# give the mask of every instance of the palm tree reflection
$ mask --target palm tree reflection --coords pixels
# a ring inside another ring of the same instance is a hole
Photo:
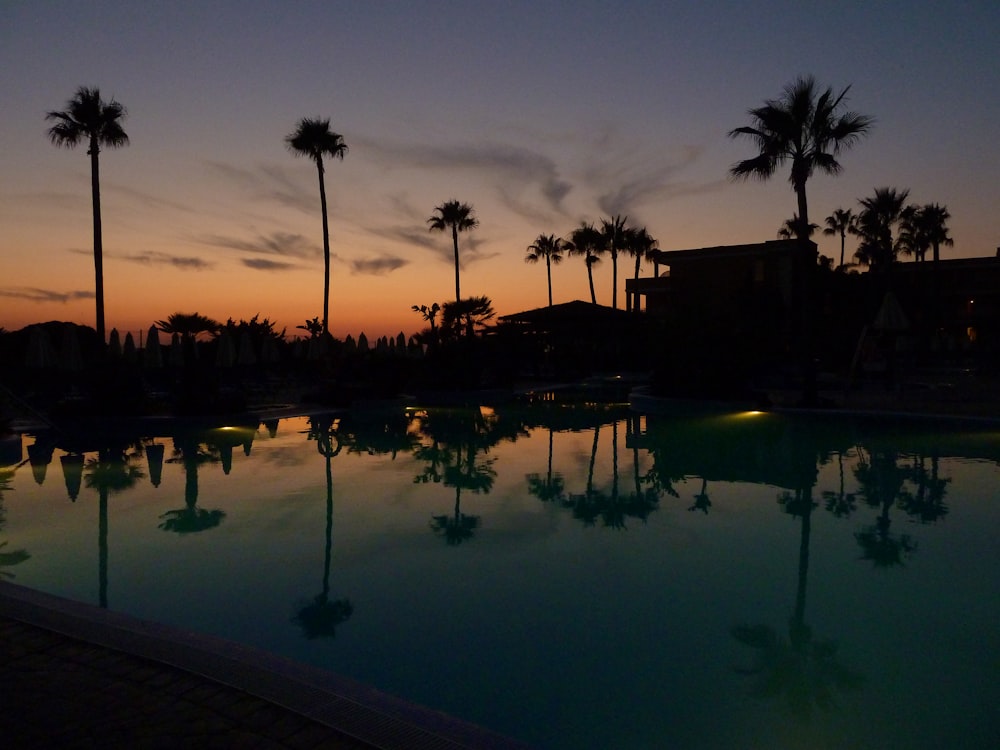
[[[478,408],[463,408],[413,414],[417,432],[430,439],[430,444],[417,447],[414,452],[417,459],[428,462],[422,472],[414,477],[414,483],[439,483],[455,489],[455,505],[452,513],[432,516],[430,526],[435,533],[441,535],[449,546],[456,546],[472,538],[480,525],[480,517],[461,512],[461,500],[463,490],[478,494],[488,494],[492,489],[497,474],[493,467],[494,459],[480,459],[478,454],[488,452],[501,438],[506,427],[500,422],[495,413]]]
[[[324,458],[326,482],[326,510],[324,568],[322,591],[309,602],[301,606],[293,620],[302,630],[306,638],[311,640],[321,637],[334,637],[337,626],[347,620],[353,612],[353,606],[348,598],[330,600],[330,572],[332,557],[333,493],[331,460],[341,452],[342,444],[338,436],[338,424],[328,414],[311,418],[307,439],[316,440],[317,450]]]
[[[853,472],[860,485],[859,494],[872,507],[881,508],[881,512],[873,525],[867,526],[855,533],[855,538],[863,551],[862,558],[871,561],[876,567],[887,568],[903,564],[904,559],[917,550],[917,544],[909,534],[894,535],[890,532],[891,524],[889,510],[904,493],[903,486],[908,474],[898,463],[896,451],[888,449],[876,449],[868,453],[859,450],[859,463]]]
[[[817,506],[812,497],[812,485],[806,484],[793,492],[783,492],[778,501],[786,513],[801,519],[797,585],[794,611],[788,622],[788,640],[768,626],[740,624],[730,630],[735,640],[755,651],[752,665],[737,668],[738,673],[760,677],[755,692],[763,698],[784,696],[790,713],[801,718],[809,718],[814,706],[827,711],[835,706],[835,692],[845,693],[861,689],[863,676],[838,662],[838,644],[835,640],[814,638],[812,629],[805,621],[805,613],[812,512]]]
[[[110,494],[117,494],[134,486],[144,475],[133,462],[133,457],[128,455],[124,446],[100,448],[97,458],[87,459],[84,468],[84,479],[86,487],[98,490],[99,496],[99,603],[102,608],[108,608],[108,499]]]
[[[168,511],[161,515],[162,522],[158,528],[180,534],[194,533],[217,527],[226,515],[223,510],[208,510],[197,507],[199,490],[198,485],[198,474],[200,465],[208,463],[217,463],[220,459],[218,450],[214,450],[206,446],[206,450],[202,450],[198,439],[190,434],[174,437],[174,449],[172,458],[168,459],[168,463],[182,463],[185,473],[185,507]]]

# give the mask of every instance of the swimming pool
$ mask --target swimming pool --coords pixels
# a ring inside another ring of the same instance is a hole
[[[4,446],[0,472],[0,574],[26,586],[175,626],[217,635],[326,668],[543,748],[760,747],[994,747],[998,738],[995,710],[1000,694],[1000,564],[1000,432],[941,425],[746,413],[678,418],[633,415],[620,406],[545,404],[530,408],[397,410],[380,414],[293,418],[191,431],[149,428],[123,435],[24,436]]]

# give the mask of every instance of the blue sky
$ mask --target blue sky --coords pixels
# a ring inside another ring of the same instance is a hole
[[[79,85],[93,85],[127,105],[130,148],[101,153],[108,326],[137,330],[178,310],[236,319],[262,313],[290,329],[321,312],[322,257],[315,169],[286,151],[283,140],[301,116],[328,116],[351,150],[327,171],[333,254],[331,317],[334,333],[379,335],[420,326],[409,306],[448,299],[454,286],[448,237],[426,231],[433,207],[453,197],[474,204],[481,226],[463,240],[462,293],[490,295],[501,314],[545,304],[545,269],[524,264],[525,249],[539,233],[566,234],[581,221],[619,213],[648,228],[664,250],[770,240],[796,206],[784,173],[767,184],[729,182],[726,172],[751,146],[726,138],[728,130],[746,123],[746,113],[804,73],[838,89],[851,84],[849,107],[877,118],[871,136],[845,155],[841,177],[815,176],[808,186],[813,221],[886,185],[910,189],[912,201],[945,203],[951,212],[952,257],[992,255],[1000,244],[999,65],[1000,3],[843,3],[515,2],[5,2],[0,10],[0,132],[4,145],[0,175],[0,326],[10,329],[38,319],[93,321],[89,178],[85,151],[56,149],[46,141],[44,112],[61,108]],[[583,262],[570,258],[552,274],[556,302],[588,297]],[[611,268],[607,262],[597,270],[598,302],[611,303]],[[839,254],[837,241],[820,237],[821,253]]]

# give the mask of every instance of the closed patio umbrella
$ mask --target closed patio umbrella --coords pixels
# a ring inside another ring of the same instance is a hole
[[[122,354],[125,361],[131,364],[135,362],[137,352],[133,336],[131,332],[127,332],[124,341],[122,349]]]
[[[67,324],[63,327],[61,347],[58,364],[61,369],[75,372],[83,369],[83,361],[79,339],[76,326],[72,324]]]
[[[114,359],[119,359],[122,355],[122,348],[120,336],[117,328],[113,328],[109,336],[108,349],[110,356]]]
[[[155,369],[163,367],[163,358],[162,349],[159,338],[159,332],[155,325],[149,327],[145,346],[143,350],[143,362],[146,367]]]
[[[223,330],[220,334],[217,340],[216,361],[216,366],[222,368],[230,368],[236,363],[236,349],[231,335],[228,330]]]
[[[34,325],[31,330],[25,364],[28,368],[37,369],[44,369],[53,367],[57,356],[46,331],[41,325]]]

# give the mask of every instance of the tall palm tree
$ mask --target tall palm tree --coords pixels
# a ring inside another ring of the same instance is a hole
[[[455,289],[456,301],[460,301],[460,264],[459,259],[458,236],[460,232],[472,230],[477,227],[479,223],[470,204],[460,202],[456,200],[450,200],[438,206],[433,210],[438,213],[427,220],[430,231],[444,231],[449,228],[452,233],[455,269]]]
[[[769,179],[781,165],[791,162],[790,182],[797,198],[798,215],[803,231],[809,224],[806,183],[816,169],[835,176],[843,170],[837,158],[842,150],[849,148],[868,132],[874,122],[873,118],[853,112],[838,113],[850,88],[846,88],[837,96],[830,87],[820,92],[813,76],[800,77],[786,87],[779,99],[766,101],[764,106],[749,110],[752,125],[737,128],[729,132],[730,138],[747,137],[758,147],[759,153],[754,157],[738,162],[730,168],[730,175],[735,179]],[[799,234],[800,239],[807,239],[807,235]]]
[[[546,235],[540,234],[532,244],[528,246],[525,262],[536,263],[541,260],[545,260],[547,275],[548,301],[549,308],[553,305],[552,298],[551,265],[560,263],[563,258],[562,254],[566,247],[565,241],[553,235]]]
[[[600,256],[603,251],[600,233],[592,223],[582,222],[580,226],[573,230],[570,240],[569,254],[583,256],[587,269],[589,286],[592,304],[596,304],[596,296],[593,278],[593,266],[600,261]]]
[[[872,118],[852,112],[839,113],[850,87],[846,88],[837,96],[831,87],[820,92],[813,76],[799,78],[785,88],[780,98],[766,101],[762,107],[749,110],[751,125],[734,129],[728,133],[731,138],[746,137],[756,145],[759,152],[756,156],[736,163],[729,169],[732,179],[769,179],[780,166],[790,161],[791,169],[789,179],[797,198],[799,238],[809,253],[813,252],[811,245],[807,245],[809,221],[806,182],[816,169],[835,176],[843,169],[837,158],[842,150],[850,147],[868,132],[873,122]],[[803,375],[803,402],[812,405],[817,399],[815,364],[812,352],[813,319],[811,307],[805,300],[811,300],[815,262],[801,264],[800,281],[800,335],[799,354],[802,359]]]
[[[105,343],[105,331],[102,230],[99,176],[99,155],[101,147],[116,148],[128,145],[130,140],[121,125],[127,114],[125,107],[113,99],[107,102],[102,99],[98,88],[80,87],[74,96],[67,102],[65,111],[49,111],[45,119],[56,123],[48,129],[48,136],[53,145],[74,148],[82,142],[87,142],[91,165],[94,258],[95,270],[96,327],[101,342]]]
[[[846,234],[851,231],[855,225],[857,218],[850,209],[846,209],[836,208],[825,220],[826,227],[822,230],[825,235],[839,235],[841,242],[840,267],[844,267]]]
[[[607,219],[602,219],[600,232],[606,252],[610,254],[612,261],[612,274],[613,278],[612,297],[612,307],[617,310],[617,262],[618,252],[624,250],[626,246],[627,231],[626,226],[627,217],[616,215]]]
[[[303,118],[298,122],[295,131],[285,137],[286,145],[295,156],[305,156],[313,160],[317,166],[318,174],[322,217],[324,261],[323,332],[328,334],[330,270],[329,228],[325,184],[324,156],[342,160],[348,151],[348,147],[340,134],[333,132],[330,128],[330,118]]]

